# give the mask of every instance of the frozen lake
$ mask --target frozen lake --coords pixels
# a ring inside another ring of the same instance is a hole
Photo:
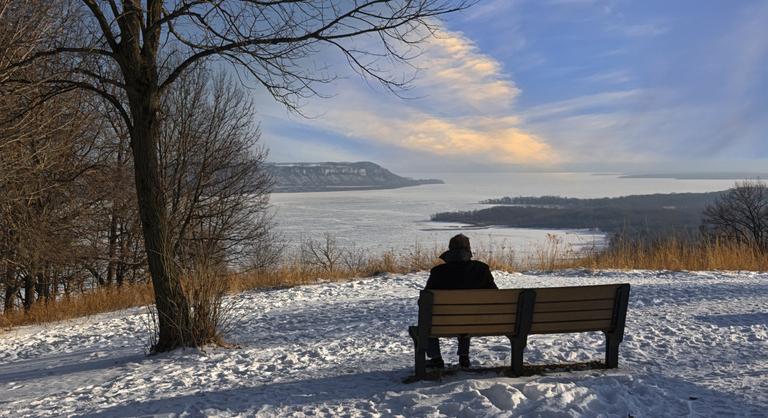
[[[733,180],[694,180],[622,178],[616,174],[570,173],[397,173],[412,178],[438,178],[444,180],[446,184],[415,186],[401,189],[304,193],[281,193],[272,195],[277,230],[290,245],[294,245],[303,238],[320,238],[327,233],[333,235],[341,245],[362,247],[378,253],[387,250],[403,251],[418,245],[429,248],[445,246],[449,238],[460,231],[469,236],[476,248],[495,246],[513,250],[520,255],[528,254],[545,243],[549,234],[553,234],[573,248],[603,244],[604,235],[598,231],[578,230],[572,231],[490,227],[482,229],[463,230],[462,225],[430,222],[430,214],[446,211],[479,209],[488,206],[477,203],[485,199],[506,196],[530,196],[553,195],[572,197],[611,197],[635,194],[714,191],[727,189],[733,185]]]

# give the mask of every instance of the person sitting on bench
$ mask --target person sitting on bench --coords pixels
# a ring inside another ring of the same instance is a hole
[[[488,265],[482,262],[471,259],[472,255],[469,238],[462,234],[458,234],[450,239],[448,251],[441,254],[439,258],[446,262],[432,268],[425,289],[498,289]],[[444,362],[441,355],[439,342],[439,338],[429,338],[426,352],[429,359],[426,365],[433,368],[444,368]],[[460,336],[458,340],[458,349],[459,363],[462,368],[470,368],[469,350],[470,340],[469,336]]]

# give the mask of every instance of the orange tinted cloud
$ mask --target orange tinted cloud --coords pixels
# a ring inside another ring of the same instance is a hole
[[[502,65],[496,60],[480,51],[478,47],[460,33],[443,31],[437,38],[433,39],[413,63],[422,70],[414,84],[414,99],[402,100],[377,91],[349,87],[333,100],[334,104],[318,110],[324,115],[314,121],[330,130],[355,138],[449,158],[459,158],[478,162],[540,165],[551,165],[562,161],[556,151],[542,138],[527,131],[515,111],[514,102],[521,91],[503,71]]]

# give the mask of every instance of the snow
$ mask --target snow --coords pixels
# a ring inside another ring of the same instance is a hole
[[[632,286],[626,334],[620,349],[620,368],[611,370],[550,371],[540,375],[512,378],[499,375],[493,368],[509,364],[510,348],[506,338],[474,338],[471,350],[475,371],[450,371],[437,381],[402,383],[412,372],[413,348],[405,329],[416,321],[416,298],[428,275],[424,272],[274,290],[244,292],[231,298],[238,325],[227,338],[239,347],[181,351],[146,358],[145,307],[43,326],[21,327],[0,335],[0,416],[267,416],[345,416],[358,417],[399,416],[555,416],[768,416],[768,274],[727,272],[569,271],[557,273],[495,274],[500,287],[535,287],[630,282]],[[526,363],[553,364],[603,359],[603,337],[596,333],[532,336],[526,351]],[[443,340],[444,359],[455,364],[455,341]]]

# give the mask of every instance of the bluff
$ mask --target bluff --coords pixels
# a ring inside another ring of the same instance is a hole
[[[366,190],[400,188],[425,184],[442,184],[443,180],[433,179],[415,179],[398,176],[385,168],[371,162],[324,162],[320,163],[270,163],[265,166],[275,182],[273,192],[307,192],[353,190]]]

